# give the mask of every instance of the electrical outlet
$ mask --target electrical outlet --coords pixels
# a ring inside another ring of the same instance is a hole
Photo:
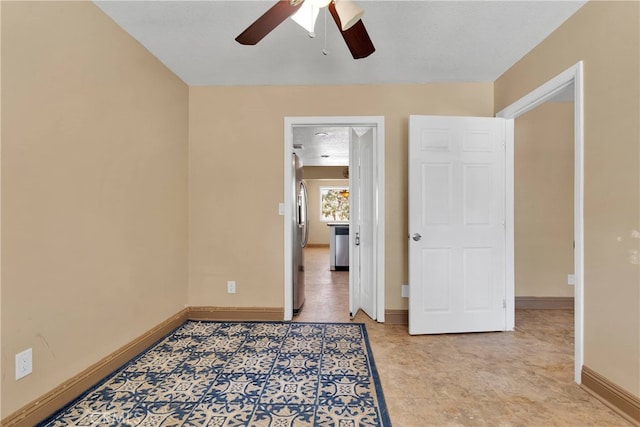
[[[410,297],[409,296],[409,285],[403,284],[405,285],[401,285],[401,297],[406,298]]]
[[[568,285],[575,285],[575,278],[574,274],[568,274],[568,276],[567,281]]]
[[[278,208],[278,212],[281,216],[285,214],[285,208],[284,203],[279,203]]]
[[[16,381],[32,373],[32,349],[30,348],[15,355],[15,363]]]
[[[233,294],[236,293],[236,282],[234,281],[228,281],[227,284],[227,291],[229,294]]]

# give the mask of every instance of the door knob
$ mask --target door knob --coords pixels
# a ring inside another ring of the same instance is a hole
[[[421,240],[422,236],[418,233],[414,233],[412,236],[412,238],[414,241],[418,241]]]

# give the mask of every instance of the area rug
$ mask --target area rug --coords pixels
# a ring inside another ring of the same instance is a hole
[[[391,426],[364,324],[350,323],[226,322],[202,322],[188,321],[75,401],[39,425],[46,426],[239,426],[263,427],[332,426],[338,427]]]

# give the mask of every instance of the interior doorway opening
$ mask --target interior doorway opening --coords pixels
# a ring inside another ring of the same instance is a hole
[[[363,134],[369,134],[369,164],[367,186],[361,187],[362,183],[349,171],[350,204],[358,202],[358,189],[365,188],[373,207],[371,214],[370,235],[366,236],[371,242],[371,262],[362,264],[367,276],[373,278],[367,281],[367,285],[373,299],[373,315],[369,314],[372,319],[384,322],[384,117],[365,116],[363,117],[285,117],[284,154],[285,158],[284,183],[285,195],[284,210],[284,320],[293,320],[293,274],[293,247],[295,243],[293,239],[296,229],[294,195],[291,190],[296,173],[291,166],[291,156],[295,153],[300,154],[300,142],[295,139],[294,130],[304,129],[333,128],[347,129],[349,133],[349,148],[346,154],[350,171],[354,170],[355,161],[352,148],[354,141],[358,141]],[[363,272],[360,268],[356,269],[352,268],[354,257],[361,250],[358,246],[360,238],[354,230],[359,230],[362,225],[361,220],[356,215],[349,215],[349,254],[350,258],[349,279],[349,292],[350,306],[348,311],[355,315],[359,308],[358,304],[360,288],[355,286]],[[310,215],[317,215],[317,212],[310,212]],[[354,288],[358,289],[357,296]]]
[[[299,322],[350,322],[349,303],[349,271],[341,270],[330,270],[328,266],[329,247],[312,245],[304,249],[306,279],[305,284],[305,303],[303,309],[292,320]]]
[[[514,120],[544,103],[554,99],[560,94],[568,92],[572,96],[574,103],[574,151],[573,155],[574,169],[573,201],[574,253],[573,259],[574,271],[574,381],[580,385],[584,354],[584,285],[583,281],[584,271],[584,165],[584,132],[583,128],[584,118],[583,93],[583,62],[578,63],[548,81],[496,114],[497,117]],[[511,268],[507,273],[507,280],[511,280],[511,286],[506,287],[512,291],[515,278],[513,269],[515,265],[514,252],[514,147],[512,143],[506,147],[507,160],[507,207],[508,205],[506,226],[507,232],[508,255],[507,266]],[[514,296],[510,295],[506,301],[514,301]],[[515,323],[515,319],[510,319],[511,322]]]

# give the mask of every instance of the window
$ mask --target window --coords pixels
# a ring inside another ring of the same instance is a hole
[[[325,222],[340,221],[349,221],[349,189],[344,187],[320,187],[320,220]]]

